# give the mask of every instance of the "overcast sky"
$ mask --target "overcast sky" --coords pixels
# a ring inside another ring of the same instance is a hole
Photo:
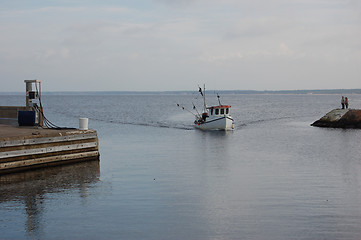
[[[208,89],[229,90],[273,90],[361,88],[361,0],[123,0],[1,0],[0,9],[0,77],[2,85],[0,91],[21,91],[26,88],[23,79],[41,79],[43,91],[141,91],[196,90],[198,85],[206,84]]]

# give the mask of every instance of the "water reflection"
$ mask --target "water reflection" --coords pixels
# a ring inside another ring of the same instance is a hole
[[[42,227],[42,215],[45,209],[44,204],[46,198],[46,194],[55,193],[72,190],[79,190],[79,197],[84,200],[89,196],[88,192],[91,185],[99,181],[100,173],[99,161],[97,160],[68,165],[60,166],[19,173],[9,174],[0,176],[0,204],[3,203],[12,201],[19,202],[23,202],[26,215],[25,228],[29,235],[34,237],[41,235]]]
[[[223,130],[209,130],[211,131],[200,130],[196,129],[196,131],[200,132],[204,136],[220,137],[227,136],[233,134],[234,130],[229,130],[225,131]]]

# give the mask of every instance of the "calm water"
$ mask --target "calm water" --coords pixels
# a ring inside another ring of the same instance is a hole
[[[100,162],[90,162],[0,177],[0,239],[198,239],[357,239],[361,239],[361,130],[326,129],[311,127],[310,124],[332,109],[339,107],[340,95],[222,95],[222,103],[232,105],[231,112],[236,121],[236,130],[229,132],[205,132],[193,129],[193,116],[177,107],[178,102],[191,109],[193,102],[200,105],[200,100],[191,95],[158,95],[42,96],[46,117],[58,126],[77,127],[79,117],[89,117],[89,127],[98,130],[101,158]],[[24,96],[0,96],[0,105],[24,105]],[[361,95],[349,95],[351,108],[361,108]],[[216,96],[209,96],[211,102],[216,103]]]

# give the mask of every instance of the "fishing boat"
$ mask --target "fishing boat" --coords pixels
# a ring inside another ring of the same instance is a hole
[[[225,105],[221,104],[219,95],[217,94],[218,101],[219,105],[212,106],[208,107],[206,103],[205,86],[203,88],[199,87],[199,91],[203,99],[203,110],[199,113],[194,104],[193,107],[197,112],[197,115],[188,110],[182,107],[183,110],[186,110],[194,115],[196,119],[195,118],[194,124],[196,128],[203,130],[230,130],[234,129],[234,121],[230,114],[230,110],[231,106],[229,105]]]
[[[208,107],[206,103],[205,86],[203,88],[199,87],[199,91],[203,99],[203,110],[201,114],[197,114],[194,123],[196,128],[204,130],[229,130],[234,129],[234,121],[230,114],[230,110],[231,106],[229,105],[223,105],[221,104],[219,95],[217,94],[218,101],[219,105],[213,106]]]
[[[230,114],[229,113],[230,105],[217,105],[219,106],[215,106],[207,107],[207,112],[203,112],[201,116],[196,118],[194,122],[196,128],[204,130],[229,130],[234,129],[234,121]]]

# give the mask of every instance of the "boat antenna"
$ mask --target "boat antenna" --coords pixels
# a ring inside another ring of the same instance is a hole
[[[217,92],[217,96],[218,100],[220,106],[221,105],[220,98],[220,97]]]

